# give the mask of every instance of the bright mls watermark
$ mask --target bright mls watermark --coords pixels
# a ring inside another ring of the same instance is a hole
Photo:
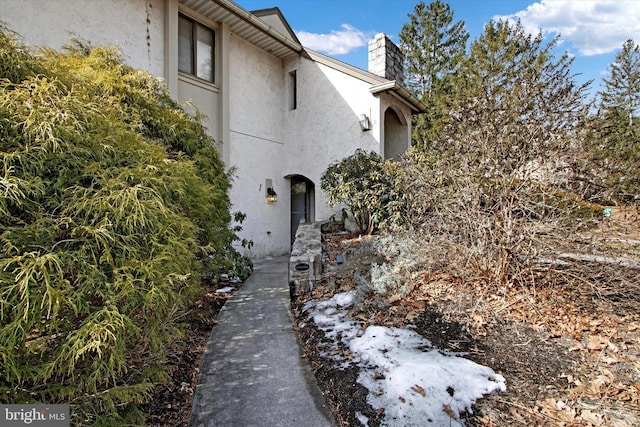
[[[21,426],[27,425],[45,427],[69,427],[70,414],[69,405],[21,404],[11,404],[9,405],[0,405],[0,427]]]

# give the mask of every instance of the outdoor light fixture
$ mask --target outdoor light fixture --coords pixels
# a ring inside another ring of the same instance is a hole
[[[268,189],[267,187],[267,192],[266,199],[267,203],[275,203],[277,200],[277,193],[272,189],[274,188],[269,187]]]
[[[359,120],[361,131],[367,131],[371,129],[371,126],[370,121],[366,114],[361,114]]]

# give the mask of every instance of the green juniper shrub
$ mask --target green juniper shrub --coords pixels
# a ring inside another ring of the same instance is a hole
[[[50,50],[28,51],[10,31],[0,29],[0,403],[71,403],[73,425],[107,425],[144,424],[144,415],[136,406],[148,399],[155,384],[167,380],[166,347],[181,333],[176,319],[196,294],[202,275],[227,259],[243,260],[232,249],[236,231],[232,229],[228,193],[230,178],[202,124],[188,116],[172,99],[159,79],[123,64],[117,49],[72,47],[61,53]]]

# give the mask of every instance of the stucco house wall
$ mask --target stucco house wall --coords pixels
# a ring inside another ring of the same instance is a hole
[[[277,255],[287,251],[289,247],[289,222],[288,185],[282,172],[283,162],[287,148],[282,124],[285,107],[283,66],[282,61],[238,37],[232,36],[230,40],[229,67],[231,71],[228,90],[231,101],[229,108],[229,164],[237,168],[230,196],[235,209],[241,210],[248,215],[240,236],[254,241],[254,245],[250,252],[256,256]],[[271,180],[273,187],[279,196],[277,203],[267,203],[265,196],[267,180]]]
[[[147,70],[159,76],[164,76],[164,20],[165,0],[130,1],[125,0],[0,0],[0,20],[8,24],[10,29],[23,36],[31,46],[47,46],[56,49],[68,44],[72,36],[90,42],[92,46],[117,45],[121,48],[126,63],[134,67]]]
[[[290,249],[293,211],[300,208],[299,190],[301,179],[307,188],[305,213],[310,220],[325,220],[341,209],[328,207],[320,185],[320,177],[329,164],[353,153],[359,148],[394,155],[409,147],[411,115],[425,109],[389,76],[376,76],[315,52],[304,49],[277,8],[250,13],[228,0],[0,0],[0,19],[33,46],[48,46],[58,49],[74,37],[90,42],[92,46],[116,44],[121,50],[126,63],[164,78],[173,97],[182,103],[189,103],[205,115],[204,124],[214,139],[226,165],[235,170],[233,186],[230,192],[232,208],[247,214],[240,237],[254,241],[254,246],[245,253],[255,258],[288,253]],[[178,13],[184,14],[215,31],[215,82],[208,82],[178,71]],[[372,129],[362,132],[358,119],[365,113],[372,123]],[[267,203],[266,190],[269,185],[278,193],[277,203]],[[292,108],[292,72],[296,77],[296,107]],[[376,46],[384,46],[389,40],[378,34]],[[393,151],[384,148],[387,141],[394,143]],[[293,209],[293,183],[298,195]]]
[[[298,108],[288,113],[286,122],[288,149],[286,155],[286,174],[300,174],[313,181],[316,187],[316,218],[327,219],[338,209],[327,206],[325,197],[320,188],[320,177],[329,164],[354,153],[357,148],[379,152],[379,141],[376,134],[370,131],[362,132],[359,123],[359,116],[364,113],[371,117],[371,113],[376,110],[377,100],[369,92],[370,84],[356,79],[327,66],[306,58],[301,58],[297,74],[299,86]]]

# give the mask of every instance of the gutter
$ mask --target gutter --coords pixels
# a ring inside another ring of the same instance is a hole
[[[273,39],[284,45],[298,54],[304,54],[305,52],[303,46],[287,38],[275,30],[270,26],[266,24],[260,19],[248,11],[239,6],[231,0],[211,0],[213,1],[221,6],[247,23],[254,27]]]

